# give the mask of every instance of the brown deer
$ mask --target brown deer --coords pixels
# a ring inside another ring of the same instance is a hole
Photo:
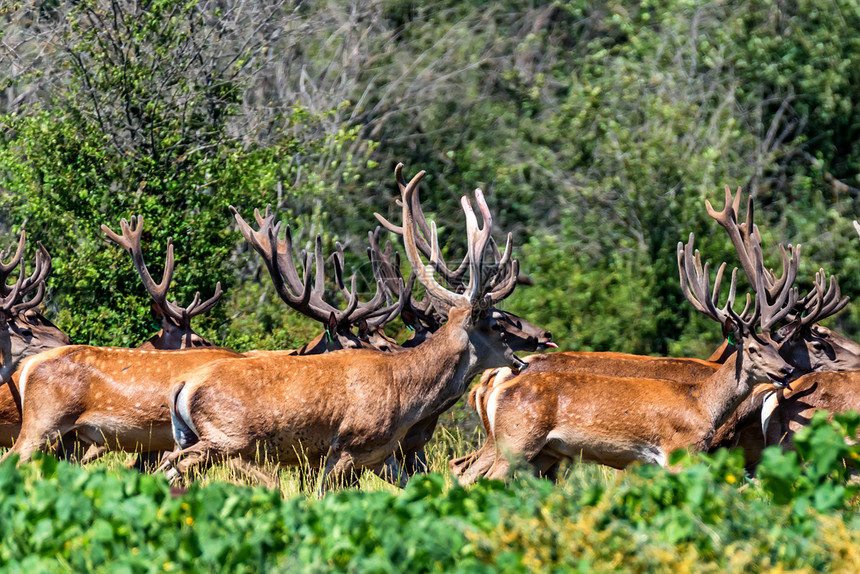
[[[453,402],[441,407],[439,411],[416,423],[399,446],[395,455],[401,462],[402,469],[407,477],[419,472],[426,472],[428,468],[424,448],[431,438],[441,414],[453,406]],[[407,323],[418,324],[414,335],[403,346],[416,346],[443,323],[450,306],[445,301],[435,299],[429,292],[419,304],[411,296],[405,299],[404,313]],[[514,341],[521,341],[520,345],[512,346],[515,352],[543,350],[558,347],[551,339],[551,333],[511,313],[495,309],[492,312],[495,319],[504,325],[506,330],[518,334]],[[419,191],[416,187],[412,198],[417,230],[415,235],[417,248],[423,256],[432,259],[431,225],[427,221],[420,204]],[[449,289],[460,293],[465,287],[463,281],[468,265],[468,254],[456,269],[451,271],[439,255],[433,266]],[[399,262],[396,257],[392,262],[388,244],[385,253],[379,250],[377,238],[371,235],[371,251],[375,250],[382,272],[389,277],[399,276]],[[491,237],[490,246],[494,259],[493,266],[505,268],[504,257]],[[389,232],[403,236],[403,227],[395,225],[377,213],[376,218]],[[407,185],[400,166],[395,169],[395,176],[401,195]],[[505,253],[510,255],[512,236],[508,234]],[[390,279],[383,284],[396,285]],[[496,280],[506,280],[503,275]]]
[[[0,252],[0,356],[2,360],[0,371],[0,382],[6,383],[0,393],[0,446],[11,446],[20,428],[21,400],[15,377],[19,363],[27,357],[48,349],[68,344],[68,336],[34,310],[43,300],[45,292],[45,281],[50,272],[51,259],[46,249],[40,244],[36,255],[33,273],[28,277],[22,259],[24,251],[25,233],[22,229],[17,251],[8,263],[2,263],[6,252]],[[15,267],[19,267],[18,278],[13,285],[8,285],[8,279]]]
[[[23,422],[17,443],[8,453],[18,453],[26,461],[35,449],[57,450],[64,438],[75,434],[79,443],[88,446],[80,461],[86,463],[98,457],[110,448],[147,453],[173,450],[174,445],[167,402],[168,392],[175,378],[215,359],[246,356],[231,350],[217,348],[191,330],[190,319],[212,307],[220,295],[220,284],[216,289],[216,295],[200,305],[199,293],[188,308],[183,309],[165,298],[173,271],[173,248],[169,243],[162,283],[156,285],[143,260],[140,240],[143,224],[142,218],[133,218],[131,223],[121,220],[121,236],[103,227],[109,237],[128,250],[143,282],[153,299],[153,307],[162,312],[165,319],[163,332],[148,343],[156,348],[125,349],[83,346],[71,346],[45,353],[23,364],[20,374]],[[377,309],[352,299],[346,315],[352,317],[356,307],[368,312]],[[289,254],[281,257],[279,270],[288,265],[288,272],[298,276]],[[311,294],[310,268],[306,266],[301,291]],[[322,290],[322,268],[318,267],[314,293]],[[176,343],[190,345],[187,349],[174,351]],[[266,355],[267,351],[252,351],[248,355]],[[317,264],[321,265],[321,254],[317,253]]]
[[[708,265],[702,267],[698,252],[693,254],[693,234],[685,247],[679,242],[678,257],[682,289],[687,299],[698,311],[719,322],[727,336],[735,342],[737,351],[710,377],[694,385],[665,380],[550,372],[525,373],[493,390],[488,401],[488,416],[497,449],[494,463],[485,476],[489,478],[506,478],[510,469],[510,457],[523,458],[533,465],[539,474],[550,472],[561,459],[580,459],[623,468],[635,461],[666,465],[669,453],[679,448],[705,449],[709,446],[716,429],[751,392],[755,384],[767,382],[779,388],[786,387],[795,370],[779,354],[768,331],[789,313],[797,300],[797,292],[787,280],[771,304],[764,295],[763,272],[758,272],[754,310],[737,315],[733,309],[736,269],[725,307],[717,308],[717,302],[724,264],[719,268],[713,291],[710,296]],[[762,270],[760,247],[754,237],[752,241],[758,271]],[[754,332],[760,318],[762,334]]]
[[[170,403],[176,439],[182,449],[167,456],[163,467],[172,478],[184,474],[190,467],[233,455],[251,459],[261,452],[282,465],[324,464],[321,488],[329,488],[366,468],[382,475],[399,475],[391,456],[412,425],[463,394],[472,376],[486,367],[506,365],[526,367],[513,353],[511,335],[491,314],[492,307],[515,289],[518,262],[506,252],[502,266],[486,269],[484,261],[492,227],[492,217],[479,189],[474,193],[485,223],[481,228],[467,198],[461,200],[467,222],[469,284],[461,295],[443,288],[433,276],[433,264],[439,260],[437,248],[432,251],[429,265],[425,265],[417,248],[413,194],[425,172],[418,173],[401,192],[405,250],[419,282],[437,299],[446,301],[451,308],[446,324],[419,346],[394,354],[365,349],[350,349],[319,355],[305,356],[287,355],[220,360],[189,374],[172,390]],[[433,245],[438,245],[434,228],[430,228]],[[509,279],[498,282],[501,273]]]
[[[854,343],[838,334],[827,336],[830,332],[816,323],[843,308],[848,298],[841,299],[836,279],[832,278],[828,289],[823,270],[817,274],[813,290],[796,305],[796,311],[786,316],[789,323],[775,335],[780,342],[780,353],[801,373],[817,370],[848,370],[858,357],[845,347]],[[529,373],[545,370],[568,372],[589,372],[594,374],[668,379],[680,382],[695,382],[705,377],[734,353],[734,347],[726,342],[705,362],[689,359],[669,359],[612,353],[560,353],[525,357],[525,361],[530,363]],[[761,424],[776,405],[775,392],[771,385],[762,385],[762,392],[754,392],[718,430],[713,440],[712,448],[743,446],[749,463],[756,460],[764,445]],[[753,233],[760,242],[760,237],[753,223],[753,203],[749,200],[746,223],[738,226],[737,215],[741,197],[740,190],[734,198],[726,186],[726,202],[722,212],[717,212],[707,203],[708,213],[727,230],[751,283],[756,284],[755,272],[749,238]],[[451,470],[461,481],[468,482],[487,471],[496,453],[489,435],[487,441],[478,451],[451,461]],[[487,430],[486,401],[491,389],[516,376],[508,368],[486,372],[468,399],[473,403]],[[786,281],[793,281],[797,271],[796,251],[790,246],[786,249],[781,246],[784,274],[778,279],[766,270],[764,278],[768,287],[767,296],[772,298]],[[814,362],[806,358],[816,352],[818,359]],[[795,330],[797,334],[787,339],[784,334]],[[762,412],[763,403],[769,408]]]

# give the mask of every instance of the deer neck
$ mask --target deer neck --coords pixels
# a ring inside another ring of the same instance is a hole
[[[705,415],[708,429],[716,429],[726,421],[744,400],[750,395],[753,385],[752,375],[744,359],[743,352],[736,352],[728,358],[724,364],[711,376],[695,387],[695,395]]]
[[[417,347],[406,349],[392,359],[394,378],[397,382],[402,404],[410,411],[420,417],[437,410],[442,405],[458,398],[463,394],[474,375],[483,368],[471,342],[467,330],[456,322],[450,321]]]
[[[721,447],[735,447],[736,438],[740,432],[749,427],[760,422],[762,404],[767,393],[756,390],[744,399],[734,411],[717,428],[711,442],[712,448]]]

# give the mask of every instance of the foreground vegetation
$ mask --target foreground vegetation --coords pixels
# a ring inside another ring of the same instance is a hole
[[[860,515],[856,501],[858,486],[846,482],[860,455],[860,446],[846,446],[843,436],[856,433],[860,418],[854,412],[829,423],[822,414],[794,438],[798,453],[767,450],[756,481],[744,478],[741,454],[722,450],[711,456],[674,456],[683,471],[674,474],[654,466],[637,466],[619,478],[592,465],[568,469],[559,484],[525,478],[512,483],[482,482],[466,490],[452,485],[443,474],[419,476],[402,492],[379,489],[341,491],[320,499],[211,480],[185,491],[171,491],[164,478],[103,466],[80,468],[45,456],[19,470],[11,463],[0,467],[0,522],[5,526],[0,552],[0,567],[7,572],[253,572],[276,571],[329,572],[452,572],[655,571],[737,572],[760,571],[856,571],[860,538]]]

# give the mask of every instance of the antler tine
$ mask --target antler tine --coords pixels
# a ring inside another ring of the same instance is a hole
[[[760,324],[763,332],[769,332],[772,327],[784,319],[791,313],[797,302],[798,296],[797,288],[793,286],[796,276],[801,247],[798,243],[792,254],[788,268],[784,269],[783,276],[786,280],[782,282],[782,287],[780,291],[774,294],[774,303],[770,302],[764,276],[761,246],[754,235],[751,244],[756,265],[756,301],[760,316]]]
[[[469,297],[447,290],[435,280],[433,265],[425,265],[422,260],[420,251],[416,243],[416,230],[415,215],[413,209],[413,195],[420,181],[426,173],[422,170],[415,175],[406,187],[402,191],[401,207],[402,207],[404,245],[408,259],[419,280],[431,296],[442,301],[447,305],[456,306],[470,305]],[[431,238],[436,234],[435,224],[431,224]],[[398,164],[401,169],[403,164]]]
[[[191,304],[184,309],[184,314],[189,322],[193,317],[205,314],[215,306],[223,294],[220,282],[216,282],[215,291],[212,297],[201,303],[200,301],[201,297],[199,291],[195,293],[195,297]]]
[[[2,260],[6,255],[6,250],[0,251],[0,294],[4,295],[8,294],[8,288],[6,284],[9,275],[14,268],[18,266],[24,253],[24,248],[26,239],[26,232],[22,225],[22,227],[16,250],[14,254],[8,263],[3,263]]]
[[[466,289],[466,294],[472,303],[476,302],[483,294],[483,290],[488,282],[485,280],[483,263],[492,228],[492,216],[487,206],[481,188],[476,188],[475,193],[476,201],[484,219],[484,228],[479,227],[475,213],[467,196],[461,197],[461,204],[464,210],[466,217],[468,248],[470,260],[470,276],[469,283]]]
[[[860,235],[860,223],[857,222],[859,221],[854,220],[853,223],[854,226],[856,231],[857,231],[858,235]]]

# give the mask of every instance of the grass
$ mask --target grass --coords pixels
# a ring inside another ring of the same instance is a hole
[[[426,446],[425,450],[430,471],[444,475],[446,489],[452,487],[455,481],[449,470],[448,461],[476,450],[483,444],[485,436],[474,411],[463,400],[442,416],[431,440]],[[599,482],[608,483],[616,481],[616,472],[606,467],[587,464],[568,464],[558,475],[558,484],[574,487],[582,487]],[[216,482],[255,486],[260,484],[259,480],[228,463],[217,463],[204,471],[192,470],[189,479],[203,486]],[[301,495],[315,496],[314,485],[302,485],[299,467],[285,467],[278,470],[273,463],[267,462],[258,467],[264,474],[277,477],[278,488],[282,497],[287,498]],[[133,466],[135,454],[116,451],[107,454],[100,459],[89,463],[87,467],[117,470]],[[371,472],[365,470],[360,479],[360,488],[365,491],[399,492],[399,488],[381,479]],[[530,474],[528,469],[521,469],[526,474]],[[0,454],[6,450],[0,448]]]

